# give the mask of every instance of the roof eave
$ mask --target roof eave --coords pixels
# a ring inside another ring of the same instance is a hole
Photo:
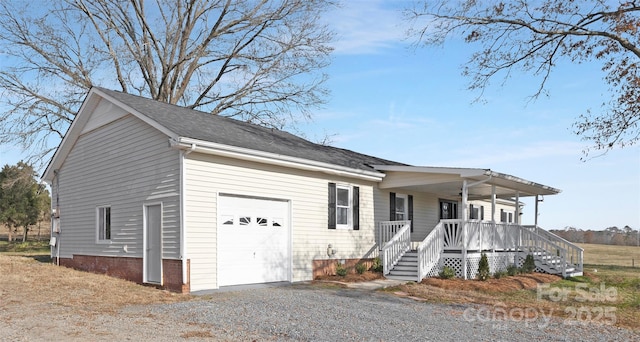
[[[185,137],[181,137],[176,140],[172,140],[172,144],[175,148],[199,152],[207,154],[222,156],[291,168],[310,171],[317,171],[329,174],[372,181],[379,182],[385,177],[385,173],[374,171],[370,171],[321,162],[278,154],[217,143]]]
[[[372,165],[377,170],[391,172],[407,172],[431,174],[444,174],[451,175],[455,178],[460,177],[459,180],[470,179],[484,182],[483,177],[495,178],[487,184],[496,183],[501,180],[506,181],[508,185],[502,185],[506,188],[512,189],[516,191],[521,191],[523,195],[529,196],[540,195],[554,195],[560,193],[562,190],[506,174],[493,171],[489,169],[473,168],[437,167],[408,166],[386,165]],[[415,185],[419,185],[417,182]]]

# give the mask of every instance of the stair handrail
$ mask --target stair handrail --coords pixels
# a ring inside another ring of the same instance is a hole
[[[406,220],[402,221],[382,221],[378,223],[377,242],[378,248],[381,250],[383,246],[405,226],[405,225],[411,221]]]
[[[423,241],[421,241],[417,248],[418,271],[417,280],[419,283],[432,269],[432,268],[438,264],[441,257],[441,254],[444,248],[444,226],[441,220],[432,230]]]
[[[403,256],[411,247],[411,235],[410,228],[411,226],[410,221],[406,221],[405,225],[387,242],[384,245],[381,250],[383,266],[383,275],[387,275]]]
[[[525,228],[529,229],[539,235],[543,235],[549,240],[553,241],[557,244],[561,246],[566,250],[567,254],[567,259],[570,265],[574,266],[579,272],[583,271],[583,257],[584,249],[569,241],[540,227],[541,226],[530,225],[532,226],[525,226]]]
[[[529,249],[530,252],[532,248],[536,251],[540,249],[548,253],[552,254],[555,252],[556,256],[560,258],[560,269],[562,272],[562,276],[566,278],[566,270],[570,264],[567,261],[567,250],[563,247],[533,231],[526,228],[520,226],[522,238],[520,242],[520,246]],[[527,234],[534,238],[524,238]],[[530,242],[534,242],[532,246]],[[576,265],[571,264],[572,267]]]

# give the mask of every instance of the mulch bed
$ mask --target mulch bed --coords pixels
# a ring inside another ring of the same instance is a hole
[[[320,281],[343,282],[345,283],[360,282],[370,281],[377,279],[382,279],[384,278],[381,273],[367,271],[362,274],[350,273],[344,276],[332,275],[324,275],[318,276],[313,280]]]
[[[475,280],[465,280],[456,278],[452,279],[430,278],[424,279],[420,284],[428,285],[448,290],[484,291],[485,292],[498,292],[515,291],[523,289],[535,289],[538,284],[551,283],[562,279],[559,276],[541,273],[532,273],[506,277],[498,279],[489,279],[485,281]]]

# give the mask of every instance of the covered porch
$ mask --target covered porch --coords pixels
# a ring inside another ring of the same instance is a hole
[[[429,193],[440,199],[439,208],[411,208],[412,213],[403,220],[393,220],[393,203],[390,203],[390,221],[379,221],[376,236],[384,268],[385,276],[418,281],[426,277],[437,276],[445,266],[451,267],[459,278],[475,278],[481,253],[485,253],[489,257],[491,272],[505,269],[510,265],[520,266],[526,256],[531,253],[534,257],[538,271],[563,275],[582,274],[582,249],[537,226],[538,204],[541,196],[558,194],[560,190],[516,177],[484,169],[477,169],[395,166],[381,166],[376,168],[385,172],[386,176],[379,187],[388,191],[414,194]],[[429,232],[416,241],[414,227],[416,222],[411,219],[422,210],[436,212],[438,216]],[[522,204],[520,199],[524,197],[534,197],[534,225],[521,225]],[[490,209],[486,218],[477,212],[478,203],[487,203]],[[498,216],[498,206],[502,207]],[[451,205],[444,208],[443,203]]]

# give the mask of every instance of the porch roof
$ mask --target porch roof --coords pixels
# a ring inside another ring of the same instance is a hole
[[[463,182],[467,180],[469,195],[469,199],[483,199],[490,198],[492,194],[492,186],[495,186],[496,195],[498,198],[513,199],[517,192],[520,197],[543,195],[550,195],[559,194],[561,190],[548,186],[510,175],[493,171],[489,169],[467,168],[430,167],[391,165],[372,165],[376,170],[385,172],[386,176],[379,185],[380,188],[403,188],[410,190],[433,193],[443,196],[455,197],[460,196]]]

